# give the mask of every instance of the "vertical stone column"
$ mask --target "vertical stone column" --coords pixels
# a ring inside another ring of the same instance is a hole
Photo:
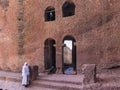
[[[18,18],[17,16],[18,24],[18,55],[21,56],[24,54],[24,47],[23,49],[24,45],[24,0],[18,0]]]
[[[61,74],[62,72],[62,45],[58,44],[57,46],[56,44],[56,65],[57,69],[56,73]]]
[[[18,55],[18,59],[17,63],[18,65],[17,66],[23,65],[22,64],[24,61],[24,0],[17,0],[17,10],[18,8],[17,13],[17,21],[18,35],[17,39],[18,43],[18,50],[17,51]],[[22,68],[18,67],[20,71],[22,70],[20,69]]]
[[[84,85],[88,84],[95,83],[96,79],[96,65],[94,64],[84,64],[83,69],[82,67],[83,74],[84,72],[83,84],[86,84]]]

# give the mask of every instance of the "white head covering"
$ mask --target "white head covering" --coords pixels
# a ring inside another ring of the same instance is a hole
[[[25,62],[24,65],[27,65],[29,63]]]
[[[29,68],[27,64],[29,63],[25,62],[22,68],[22,76],[30,75],[29,74]]]

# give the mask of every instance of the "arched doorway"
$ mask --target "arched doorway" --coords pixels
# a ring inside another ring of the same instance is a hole
[[[63,42],[63,46],[62,53],[63,61],[62,59],[63,62],[62,64],[63,66],[62,65],[63,69],[62,69],[64,74],[76,74],[76,47],[75,42],[76,42],[74,38],[71,36],[67,36],[65,38],[64,36]]]
[[[56,71],[56,48],[54,46],[55,42],[56,41],[50,38],[48,39],[46,39],[44,45],[45,45],[44,48],[44,66],[45,70],[49,70],[49,73],[55,73]]]

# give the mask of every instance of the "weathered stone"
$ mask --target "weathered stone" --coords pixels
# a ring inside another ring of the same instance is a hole
[[[94,64],[84,64],[82,69],[84,76],[83,82],[86,86],[86,84],[95,83],[96,79],[96,65]]]
[[[1,5],[3,9],[7,8],[9,5],[9,0],[0,0],[0,7]]]
[[[38,75],[38,69],[39,69],[37,65],[34,65],[32,69],[32,79],[35,80],[37,79]]]
[[[63,41],[64,37],[69,36],[73,37],[75,40],[74,45],[75,43],[76,49],[75,57],[76,61],[76,69],[78,70],[82,69],[78,66],[87,63],[94,63],[101,69],[103,68],[102,65],[109,67],[109,66],[118,65],[120,64],[120,29],[120,11],[119,13],[120,7],[120,0],[65,0],[53,0],[52,2],[48,0],[0,0],[0,30],[1,28],[0,35],[0,68],[6,70],[16,71],[20,71],[21,69],[22,64],[27,60],[30,64],[31,65],[38,65],[40,69],[44,71],[44,57],[49,55],[45,55],[44,51],[45,44],[45,40],[49,39],[53,39],[55,41],[56,47],[55,45],[55,50],[56,50],[53,56],[56,55],[55,59],[56,61],[56,68],[60,67],[61,70],[63,65],[62,61],[63,61],[62,57],[64,56],[63,53],[62,46],[63,48]],[[73,16],[66,17],[62,17],[63,14],[62,7],[66,1],[69,1],[75,4],[75,12]],[[50,22],[45,21],[45,10],[50,6],[54,8],[55,8],[55,15],[56,17],[54,21],[48,21]]]

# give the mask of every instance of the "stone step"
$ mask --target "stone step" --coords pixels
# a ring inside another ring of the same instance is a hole
[[[39,78],[36,80],[42,81],[46,81],[58,83],[62,83],[71,84],[82,85],[82,82],[76,82],[68,81],[56,80],[52,80]]]
[[[82,90],[83,88],[82,81],[83,83],[83,75],[70,75],[56,74],[51,75],[45,74],[40,74],[38,78],[36,79],[38,80],[33,81],[32,85],[39,87],[44,87],[51,88],[59,90],[68,90],[66,89],[71,90]]]
[[[37,80],[32,83],[33,86],[42,87],[51,88],[59,90],[83,90],[83,85],[81,84],[79,85],[70,83],[62,82],[58,82],[44,81]]]
[[[16,82],[21,82],[21,80],[22,76],[21,78],[19,77],[20,78],[16,77],[4,76],[0,76],[0,80],[2,80],[6,81],[4,80]]]
[[[51,75],[45,74],[40,74],[38,78],[36,79],[38,80],[33,81],[32,85],[40,87],[44,87],[51,88],[59,90],[83,90],[83,84],[82,86],[83,79],[83,75],[70,75],[56,74]]]
[[[66,89],[71,90],[82,90],[82,85],[83,87],[82,82],[82,77],[84,76],[80,75],[62,75],[64,74],[58,75],[60,74],[56,75],[58,74],[48,75],[44,74],[40,74],[37,79],[37,80],[32,81],[31,85],[29,86],[31,87],[46,88],[50,88],[50,90],[68,90]],[[17,82],[20,83],[20,87],[21,85],[21,83],[22,77],[20,73],[19,74],[7,73],[10,75],[6,75],[8,74],[3,72],[0,74],[0,80],[7,81]]]
[[[38,75],[40,76],[36,79],[40,80],[44,80],[45,82],[45,80],[55,82],[62,82],[67,83],[78,84],[82,84],[84,75],[80,74],[82,75],[65,75],[61,74],[60,76],[60,74],[56,75],[58,74],[48,75],[42,74],[44,75]]]

